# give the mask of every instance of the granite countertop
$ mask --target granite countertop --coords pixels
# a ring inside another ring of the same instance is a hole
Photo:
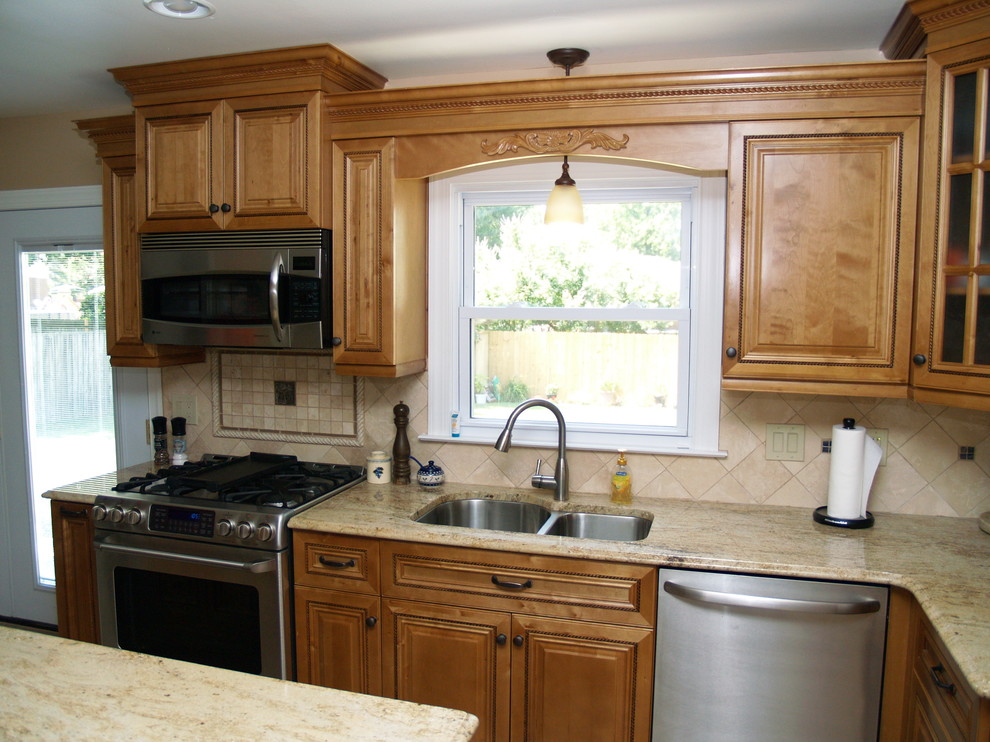
[[[468,713],[246,674],[63,639],[26,630],[0,626],[0,738],[23,740],[196,740],[288,740],[338,742],[451,742],[471,740],[478,719]]]
[[[292,528],[411,541],[687,568],[875,583],[902,587],[913,593],[976,693],[990,699],[990,535],[980,530],[977,519],[875,513],[875,527],[859,530],[842,529],[813,522],[811,509],[638,498],[629,509],[610,505],[606,497],[574,494],[567,503],[557,503],[545,494],[506,488],[451,484],[429,489],[414,485],[379,485],[363,483],[292,518]],[[654,518],[651,530],[646,539],[636,542],[600,541],[420,524],[413,520],[438,500],[460,499],[467,495],[537,502],[553,509],[628,512]]]
[[[914,595],[976,693],[990,700],[990,535],[980,530],[977,519],[875,513],[875,527],[861,530],[848,530],[814,523],[810,509],[661,499],[635,498],[630,508],[611,506],[605,496],[573,494],[568,503],[557,503],[538,490],[480,486],[449,483],[429,489],[416,485],[377,485],[364,482],[292,518],[291,528],[353,535],[530,553],[723,571],[874,583],[904,587]],[[524,500],[557,509],[636,513],[654,519],[648,538],[637,542],[602,541],[419,524],[413,520],[436,502],[472,496]],[[47,497],[89,504],[123,478],[145,472],[146,464],[54,489]]]

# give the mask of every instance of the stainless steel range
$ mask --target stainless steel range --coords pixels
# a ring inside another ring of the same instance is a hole
[[[291,536],[286,522],[296,514],[343,491],[365,479],[364,467],[300,462],[293,456],[253,453],[246,457],[206,456],[199,461],[164,469],[115,485],[113,494],[97,497],[92,510],[96,530],[95,543],[102,644],[136,651],[280,678],[293,678],[291,571]]]

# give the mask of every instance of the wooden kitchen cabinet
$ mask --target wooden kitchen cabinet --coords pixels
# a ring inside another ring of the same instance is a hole
[[[66,638],[93,643],[100,643],[94,543],[94,529],[90,515],[91,505],[53,500],[51,506],[52,527],[55,562],[56,598],[59,635]]]
[[[396,179],[396,146],[394,138],[333,142],[334,204],[334,284],[333,313],[334,335],[342,340],[334,350],[335,373],[342,375],[397,377],[423,371],[426,367],[427,334],[426,295],[427,180],[423,179]]]
[[[932,740],[936,742],[990,742],[990,701],[980,699],[968,684],[940,642],[927,618],[918,610],[916,614],[917,630],[911,678],[912,694],[908,726],[906,738],[911,741]]]
[[[990,410],[990,180],[986,174],[990,166],[990,116],[987,112],[990,39],[931,53],[928,60],[925,144],[924,148],[923,199],[920,218],[917,306],[918,317],[914,346],[912,383],[917,401]]]
[[[296,92],[260,96],[137,107],[137,170],[136,185],[139,232],[329,227],[330,209],[326,202],[329,160],[322,155],[323,130],[320,93]]]
[[[206,356],[202,347],[146,344],[142,340],[140,265],[140,249],[135,224],[135,127],[133,115],[76,121],[76,126],[96,144],[98,157],[102,160],[103,180],[103,228],[107,351],[112,366],[133,367],[162,367],[203,361]]]
[[[649,740],[650,734],[658,570],[649,566],[388,541],[297,531],[294,535],[298,680],[351,690],[374,688],[376,652],[380,649],[380,692],[387,697],[465,710],[478,716],[481,723],[474,742],[593,739],[597,742]],[[380,596],[381,613],[367,626]]]
[[[723,387],[733,389],[907,397],[909,376],[919,129],[917,117],[735,122],[730,127],[729,208],[724,327]]]

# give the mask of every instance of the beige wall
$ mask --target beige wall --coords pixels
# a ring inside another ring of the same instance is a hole
[[[121,108],[71,112],[48,115],[0,119],[0,191],[93,185],[101,184],[101,172],[93,144],[75,129],[74,120],[130,113],[130,108]]]

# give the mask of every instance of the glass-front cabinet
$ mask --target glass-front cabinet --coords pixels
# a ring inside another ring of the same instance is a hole
[[[919,238],[918,285],[913,384],[917,400],[990,410],[990,387],[990,91],[990,42],[980,42],[934,54],[929,59],[923,184]]]

